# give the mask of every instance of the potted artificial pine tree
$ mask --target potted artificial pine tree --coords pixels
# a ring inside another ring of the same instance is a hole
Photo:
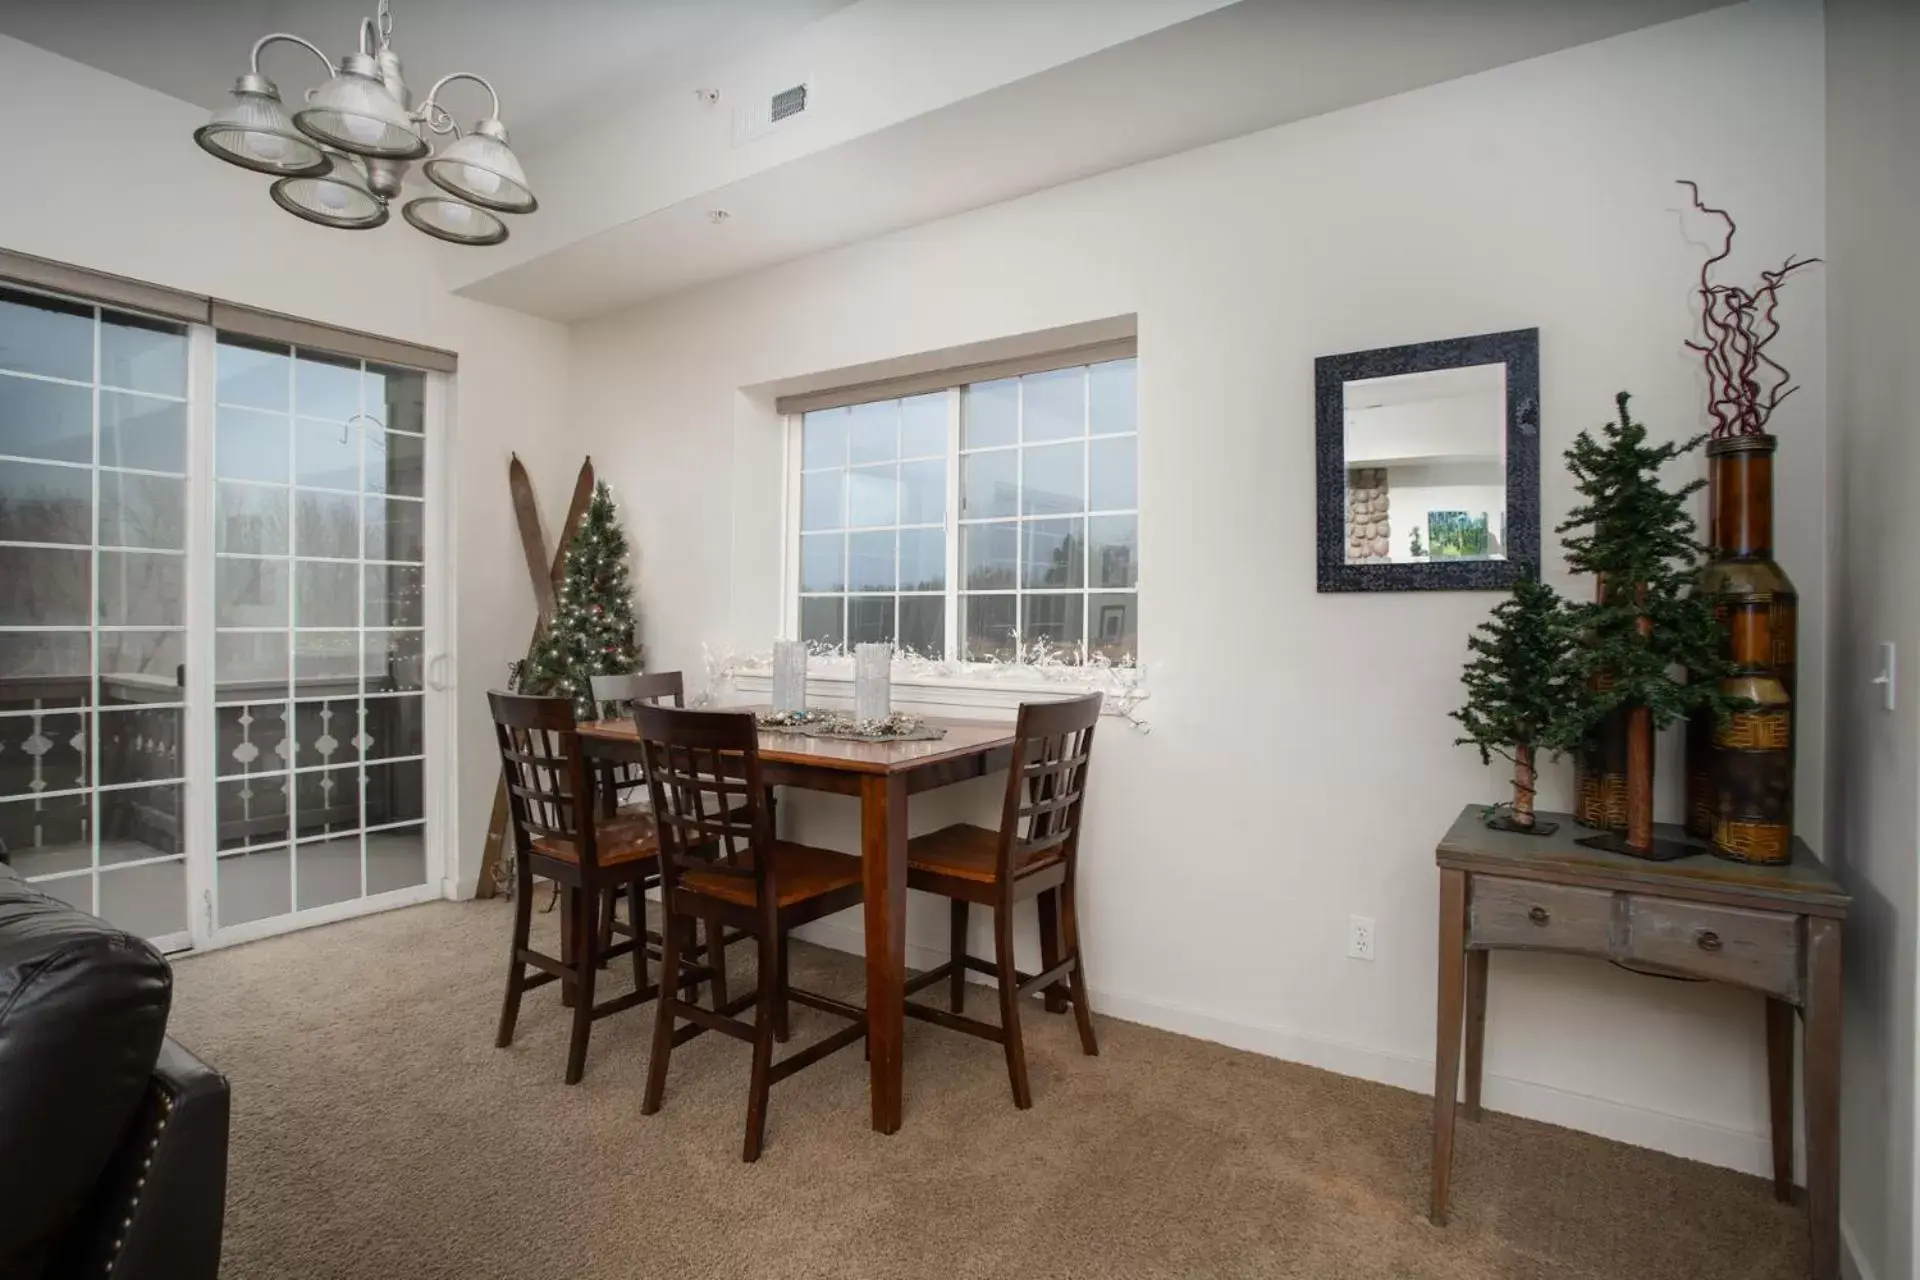
[[[1706,548],[1698,541],[1687,501],[1706,484],[1698,478],[1670,492],[1658,480],[1666,464],[1699,448],[1705,436],[1683,442],[1649,443],[1644,425],[1630,418],[1628,392],[1617,395],[1618,420],[1604,425],[1600,440],[1583,430],[1565,455],[1582,500],[1559,527],[1570,567],[1595,576],[1596,600],[1572,608],[1572,623],[1580,639],[1573,650],[1579,721],[1592,726],[1617,713],[1626,721],[1626,828],[1582,842],[1661,861],[1696,851],[1682,842],[1654,840],[1652,814],[1655,732],[1701,709],[1724,718],[1737,703],[1720,689],[1719,681],[1734,669],[1722,654],[1721,631],[1710,601],[1692,591]]]
[[[572,697],[579,720],[597,720],[599,710],[591,695],[591,676],[633,674],[638,665],[633,639],[634,625],[627,559],[627,545],[608,486],[598,484],[566,555],[564,579],[555,603],[554,616],[517,670],[517,690],[523,693]]]
[[[1497,754],[1513,763],[1513,801],[1489,810],[1485,823],[1495,829],[1542,835],[1556,831],[1557,824],[1538,821],[1534,811],[1538,753],[1556,754],[1575,745],[1583,733],[1582,704],[1574,687],[1578,678],[1572,660],[1574,635],[1567,608],[1551,586],[1527,576],[1516,583],[1512,593],[1467,640],[1472,655],[1461,676],[1468,696],[1463,707],[1450,713],[1466,731],[1455,743],[1476,745],[1485,765]]]

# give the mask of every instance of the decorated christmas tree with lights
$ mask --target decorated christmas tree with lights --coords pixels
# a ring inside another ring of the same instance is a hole
[[[638,670],[626,540],[617,520],[617,509],[606,484],[598,484],[565,558],[563,581],[556,597],[554,614],[518,671],[517,690],[528,694],[570,696],[580,720],[598,720],[598,710],[591,696],[591,676],[629,674]]]

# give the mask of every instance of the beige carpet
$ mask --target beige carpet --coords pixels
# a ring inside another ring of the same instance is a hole
[[[1806,1274],[1803,1220],[1754,1179],[1503,1115],[1463,1129],[1457,1158],[1454,1225],[1439,1231],[1425,1223],[1430,1108],[1427,1098],[1103,1018],[1101,1058],[1081,1057],[1069,1017],[1026,1016],[1035,1108],[1014,1110],[997,1046],[910,1022],[905,1128],[889,1139],[868,1130],[864,1063],[856,1048],[774,1086],[765,1154],[754,1167],[738,1162],[749,1066],[747,1046],[709,1034],[675,1052],[664,1111],[639,1115],[651,1005],[598,1023],[582,1086],[561,1085],[566,1025],[553,987],[529,996],[513,1048],[492,1049],[509,919],[503,903],[428,905],[180,961],[172,1032],[232,1077],[234,1124],[224,1276],[240,1280],[609,1277],[1356,1277],[1788,1280]],[[858,998],[859,963],[836,953],[796,945],[794,981]],[[836,1024],[830,1016],[796,1008],[796,1045]]]

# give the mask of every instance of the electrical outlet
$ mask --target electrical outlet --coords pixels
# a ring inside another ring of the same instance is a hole
[[[1349,917],[1349,939],[1347,953],[1350,958],[1371,961],[1375,958],[1374,946],[1375,938],[1375,922],[1373,918],[1354,915]]]

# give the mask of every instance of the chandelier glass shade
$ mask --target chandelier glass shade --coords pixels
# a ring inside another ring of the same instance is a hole
[[[272,185],[270,194],[275,203],[288,212],[319,225],[340,229],[371,229],[385,224],[390,216],[387,203],[371,191],[366,174],[359,161],[343,155],[330,154],[328,171],[318,175],[305,175],[283,178]]]
[[[452,243],[472,245],[498,244],[508,237],[508,229],[502,219],[483,208],[444,196],[435,195],[413,199],[402,208],[403,216],[409,224],[431,236]]]
[[[193,134],[196,142],[209,153],[242,167],[278,176],[324,172],[328,167],[327,159],[318,146],[297,131],[282,104],[276,87],[262,77],[243,76],[232,92],[232,102],[216,111],[211,119]]]
[[[406,223],[442,241],[468,245],[497,245],[508,237],[507,221],[496,215],[532,213],[539,205],[500,119],[499,95],[484,77],[464,71],[443,77],[415,107],[391,42],[392,22],[388,0],[379,0],[378,17],[363,20],[358,48],[335,64],[317,46],[288,33],[273,33],[254,43],[250,72],[238,80],[228,101],[193,135],[198,146],[234,165],[276,177],[269,194],[279,207],[319,226],[354,230],[379,227],[389,220],[389,201],[400,196],[410,163],[424,160],[423,175],[439,190],[418,195],[402,208]],[[259,72],[262,50],[277,42],[297,44],[312,53],[326,68],[327,78],[289,115],[276,86]],[[459,79],[475,82],[488,92],[490,110],[466,132],[439,100],[442,90]],[[435,155],[435,138],[451,138]]]
[[[468,203],[503,212],[526,213],[537,208],[537,200],[528,186],[522,166],[506,143],[506,132],[497,120],[482,120],[473,131],[449,145],[444,152],[422,165],[425,176],[437,186]]]
[[[293,114],[293,122],[301,132],[323,144],[371,158],[414,160],[428,155],[432,149],[407,111],[379,79],[377,62],[361,55],[349,55],[336,75],[316,91],[306,106]]]

